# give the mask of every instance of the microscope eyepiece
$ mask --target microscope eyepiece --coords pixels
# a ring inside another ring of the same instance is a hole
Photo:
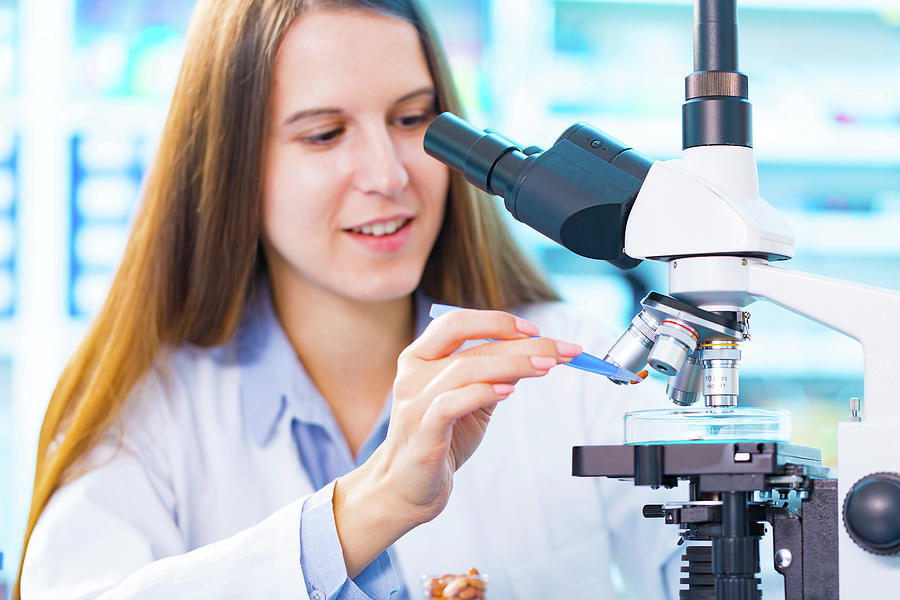
[[[628,214],[652,164],[650,160],[619,141],[585,124],[572,125],[546,152],[532,146],[524,149],[500,135],[478,129],[451,113],[443,113],[434,119],[425,134],[424,147],[427,153],[463,174],[466,180],[485,191],[504,198],[506,208],[514,217],[572,251],[585,257],[605,260],[622,269],[632,268],[641,262],[624,254],[624,237]]]
[[[482,190],[497,195],[503,195],[503,188],[508,182],[506,177],[494,177],[495,180],[491,186],[492,172],[500,161],[509,152],[517,155],[511,163],[518,164],[526,158],[517,145],[495,133],[482,131],[451,113],[445,112],[435,118],[426,132],[424,146],[427,153],[464,175],[465,179]]]

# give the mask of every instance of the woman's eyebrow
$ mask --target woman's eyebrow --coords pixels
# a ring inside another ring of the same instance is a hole
[[[342,110],[338,108],[322,107],[324,108],[316,108],[300,110],[290,115],[282,124],[286,126],[303,119],[315,116],[324,115],[330,115],[341,114]]]
[[[283,125],[287,126],[300,120],[311,117],[323,115],[337,115],[343,112],[341,109],[332,107],[321,107],[301,110],[293,113],[283,121]],[[429,86],[418,89],[402,96],[395,100],[394,104],[399,104],[421,95],[425,95],[436,96],[435,88]]]
[[[395,105],[411,99],[418,96],[423,95],[429,95],[433,97],[436,96],[435,88],[430,86],[421,88],[409,93],[402,96],[395,101]]]

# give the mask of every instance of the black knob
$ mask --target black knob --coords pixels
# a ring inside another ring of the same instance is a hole
[[[900,553],[900,474],[891,472],[881,472],[867,475],[855,483],[845,497],[843,509],[843,519],[846,530],[857,545],[872,553],[882,555],[892,555]]]

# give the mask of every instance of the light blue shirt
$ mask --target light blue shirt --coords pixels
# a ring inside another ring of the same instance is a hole
[[[315,552],[301,552],[301,565],[310,597],[314,600],[383,600],[408,600],[409,596],[393,567],[397,560],[392,549],[382,554],[353,579],[348,579],[334,519],[332,499],[335,479],[363,464],[386,438],[393,395],[389,393],[373,429],[354,459],[347,443],[328,404],[310,378],[289,341],[274,311],[268,287],[261,284],[254,299],[249,303],[237,340],[239,360],[242,367],[241,390],[242,409],[254,442],[263,447],[271,440],[281,419],[289,419],[300,463],[317,491],[303,505],[299,531],[301,548],[316,548]],[[428,301],[421,293],[415,296],[416,336],[421,334],[428,322]]]

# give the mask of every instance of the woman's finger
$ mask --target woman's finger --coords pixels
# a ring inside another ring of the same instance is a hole
[[[433,360],[446,357],[455,351],[466,341],[484,339],[500,339],[505,340],[524,339],[539,333],[537,326],[525,320],[501,311],[494,311],[462,309],[450,312],[435,319],[428,325],[422,335],[403,351],[402,355],[410,355],[426,360]]]
[[[436,396],[422,417],[421,426],[426,439],[442,442],[448,442],[452,435],[453,426],[456,421],[466,415],[478,409],[490,409],[498,402],[509,396],[513,389],[513,385],[506,383],[495,384],[483,383],[475,383],[462,387],[446,391]]]
[[[423,388],[423,398],[432,399],[445,392],[477,383],[512,383],[526,377],[538,377],[544,375],[560,362],[553,356],[533,356],[516,355],[508,356],[456,357]]]
[[[454,357],[501,355],[554,356],[562,362],[568,362],[572,358],[583,352],[582,347],[576,344],[543,337],[532,337],[523,339],[498,341],[480,344],[456,353]]]

